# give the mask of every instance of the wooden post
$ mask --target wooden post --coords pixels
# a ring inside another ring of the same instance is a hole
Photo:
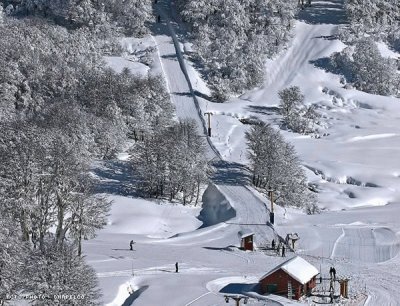
[[[204,112],[204,115],[208,115],[208,136],[211,137],[211,117],[209,116],[214,115],[210,112],[206,112],[205,114]]]

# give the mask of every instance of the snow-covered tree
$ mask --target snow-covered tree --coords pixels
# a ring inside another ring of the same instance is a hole
[[[142,35],[148,32],[146,23],[150,21],[152,17],[151,10],[152,0],[125,0],[121,1],[111,0],[22,0],[18,7],[18,13],[41,15],[52,19],[59,24],[72,28],[81,27],[88,27],[96,32],[106,30],[107,26],[123,32],[130,35]]]
[[[24,287],[26,283],[26,274],[23,272],[26,264],[26,260],[24,256],[28,253],[29,249],[27,245],[20,241],[20,231],[12,219],[5,215],[5,212],[0,209],[0,246],[1,244],[0,253],[0,301],[6,301],[6,296],[18,295]]]
[[[92,239],[96,237],[96,231],[102,229],[107,223],[107,218],[110,208],[111,202],[106,197],[98,195],[91,194],[90,189],[86,190],[87,187],[83,187],[80,193],[76,194],[69,210],[69,216],[65,222],[65,228],[69,231],[70,235],[76,242],[78,255],[81,255],[82,244],[82,240]]]
[[[184,204],[190,203],[194,200],[197,203],[200,191],[200,186],[207,181],[208,173],[210,169],[204,157],[204,148],[202,140],[199,136],[194,123],[189,121],[176,124],[162,130],[153,131],[154,133],[145,137],[143,142],[138,142],[132,152],[134,156],[133,161],[134,166],[142,178],[141,189],[150,197],[164,197],[168,196],[170,201],[176,198],[181,199]]]
[[[350,22],[349,26],[351,31],[359,38],[360,38],[367,34],[379,40],[387,40],[394,47],[396,47],[395,41],[400,39],[400,3],[396,0],[346,0],[345,5],[346,11]]]
[[[399,95],[400,91],[399,92],[400,77],[399,77],[397,64],[395,60],[388,58],[384,58],[381,54],[375,42],[370,38],[365,38],[356,42],[354,47],[346,47],[343,51],[335,53],[331,56],[331,62],[336,71],[344,75],[346,81],[354,85],[357,89],[374,94],[385,95]]]
[[[203,63],[206,69],[207,77],[215,99],[223,101],[232,93],[236,94],[260,84],[264,75],[264,64],[266,56],[273,55],[287,39],[291,26],[291,22],[297,10],[296,2],[283,2],[279,0],[263,1],[243,1],[227,0],[207,1],[203,0],[199,1],[190,0],[188,1],[179,1],[178,6],[184,19],[191,25],[194,36],[194,45],[199,58]]]
[[[95,272],[90,266],[85,263],[83,258],[77,255],[76,248],[67,243],[60,245],[56,243],[51,236],[45,240],[44,246],[42,250],[33,250],[29,256],[26,269],[29,276],[29,281],[25,287],[25,292],[42,297],[34,301],[34,305],[41,305],[45,306],[58,305],[99,305],[100,292],[97,286],[97,281]]]
[[[314,131],[314,126],[317,121],[319,116],[315,109],[315,105],[306,106],[304,103],[304,96],[298,86],[294,86],[284,89],[279,92],[281,112],[282,113],[284,126],[290,129],[295,132],[302,133],[310,133]]]
[[[315,197],[311,196],[307,185],[305,174],[296,155],[294,147],[290,144],[285,142],[281,134],[276,130],[270,126],[265,124],[254,125],[246,134],[246,137],[249,150],[249,156],[253,173],[253,184],[266,192],[273,189],[276,203],[283,206],[294,206],[304,208],[315,204]]]
[[[362,39],[355,46],[355,51],[353,55],[353,61],[354,83],[357,89],[376,94],[384,95],[399,94],[399,75],[397,72],[398,67],[395,61],[391,59],[382,57],[375,43],[369,39]]]

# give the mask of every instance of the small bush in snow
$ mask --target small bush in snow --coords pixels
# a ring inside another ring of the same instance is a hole
[[[305,207],[305,212],[309,215],[317,214],[321,212],[320,208],[319,208],[315,199],[314,200],[312,194],[310,194],[310,199],[312,199],[308,202],[306,202]]]

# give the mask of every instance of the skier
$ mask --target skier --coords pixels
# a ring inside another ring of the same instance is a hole
[[[274,248],[275,250],[275,240],[273,239],[271,245],[273,250]]]
[[[132,251],[133,250],[133,246],[134,242],[132,239],[130,242],[130,250]]]
[[[175,265],[175,269],[176,269],[175,273],[178,273],[178,262],[176,262]]]
[[[336,270],[333,266],[332,268],[333,280],[336,280]]]
[[[282,257],[285,257],[285,247],[286,246],[282,245]]]

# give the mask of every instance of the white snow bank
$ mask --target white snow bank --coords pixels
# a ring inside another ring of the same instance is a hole
[[[141,76],[147,75],[147,73],[149,69],[149,67],[142,63],[131,60],[126,58],[115,56],[105,56],[104,58],[108,66],[118,73],[122,73],[123,69],[128,68],[132,74],[138,75]]]
[[[167,203],[157,204],[157,203],[141,199],[135,199],[119,196],[110,196],[113,203],[109,220],[109,225],[103,230],[105,233],[124,234],[141,234],[150,237],[164,238],[172,236],[176,234],[193,230],[199,227],[200,223],[196,218],[200,208],[187,207],[179,205],[174,205]]]
[[[129,69],[132,74],[144,77],[150,74],[160,74],[160,68],[157,59],[156,44],[151,36],[146,36],[142,38],[126,37],[119,40],[123,50],[123,54],[120,56],[104,56],[104,60],[109,67],[118,73],[121,73],[125,68]]]

